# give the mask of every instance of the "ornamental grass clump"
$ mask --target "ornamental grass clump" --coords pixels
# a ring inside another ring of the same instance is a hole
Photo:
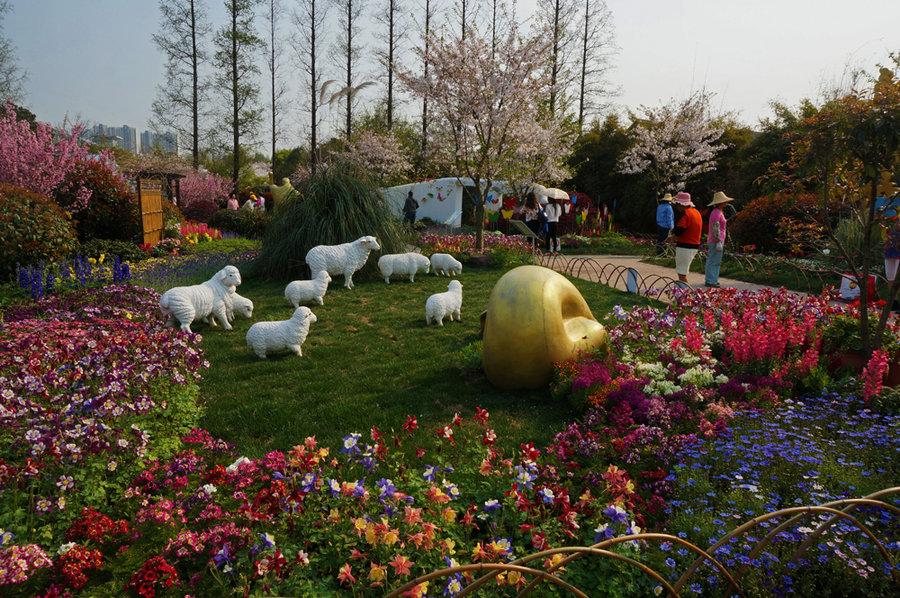
[[[407,251],[401,235],[400,224],[373,181],[359,167],[349,163],[333,162],[320,168],[296,188],[296,193],[278,206],[263,238],[259,261],[261,272],[267,277],[287,281],[305,277],[302,266],[309,249],[319,245],[335,245],[351,242],[363,236],[375,236],[382,250],[371,255],[362,271],[363,276],[377,276],[377,257],[381,255]]]

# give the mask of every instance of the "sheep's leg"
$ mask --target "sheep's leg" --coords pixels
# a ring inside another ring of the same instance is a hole
[[[390,281],[389,276],[385,276],[384,279],[387,284],[390,284]]]
[[[221,322],[224,329],[228,331],[232,330],[232,326],[228,321],[224,305],[219,305],[221,306],[215,307],[211,315],[211,322],[214,322],[213,316]]]
[[[302,356],[301,346],[299,345],[294,345],[289,347],[289,349],[299,356]]]
[[[180,327],[182,331],[188,332],[192,332],[191,328],[190,327],[191,321],[189,321],[185,323],[182,323]]]
[[[321,297],[316,297],[316,298],[318,305],[324,305],[323,297],[319,296]],[[296,306],[295,307],[296,309]]]
[[[452,316],[455,316],[455,319],[457,322],[461,321],[460,313],[459,309],[452,314]]]
[[[352,279],[353,272],[354,271],[350,270],[344,272],[345,281],[345,285],[344,286],[349,289],[351,289],[354,287]]]
[[[415,273],[412,273],[410,276],[410,282],[414,282],[414,279]]]

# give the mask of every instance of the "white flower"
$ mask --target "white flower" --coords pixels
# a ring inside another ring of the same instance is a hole
[[[236,471],[242,464],[251,462],[248,458],[242,456],[233,463],[226,468],[226,471],[230,473]]]
[[[62,544],[59,548],[57,552],[58,555],[61,556],[65,554],[75,546],[76,546],[76,542],[67,542],[69,543]]]

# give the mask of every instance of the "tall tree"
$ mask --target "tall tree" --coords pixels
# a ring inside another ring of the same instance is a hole
[[[420,53],[422,61],[422,77],[426,80],[429,76],[429,67],[430,43],[434,26],[434,20],[437,10],[437,0],[424,0],[423,11],[423,19],[421,35],[422,52]],[[424,165],[427,159],[429,117],[428,96],[427,93],[422,95],[421,143],[421,149],[416,163],[420,170]]]
[[[203,0],[160,0],[159,6],[161,16],[160,33],[153,35],[153,41],[166,58],[165,77],[163,85],[157,87],[157,96],[152,105],[151,128],[161,133],[172,129],[190,143],[194,168],[199,166],[202,108],[207,98],[209,84],[203,81],[201,70],[209,60],[203,44],[211,29],[206,19],[206,9]]]
[[[272,172],[275,173],[277,156],[276,145],[279,127],[281,123],[281,114],[286,92],[286,87],[281,79],[277,77],[281,67],[281,61],[283,53],[281,40],[278,35],[278,25],[284,14],[280,0],[265,0],[265,16],[267,31],[267,40],[266,57],[270,86],[269,107],[271,118],[271,148]]]
[[[255,9],[260,0],[225,0],[229,23],[217,31],[215,38],[216,51],[215,58],[217,88],[226,92],[225,98],[228,102],[228,111],[224,119],[232,134],[232,181],[237,189],[241,164],[241,140],[252,141],[262,119],[262,111],[258,105],[259,92],[256,79],[260,73],[256,55],[265,44],[255,33],[254,23]]]
[[[549,77],[549,109],[552,114],[563,116],[567,108],[565,98],[560,98],[561,90],[568,89],[573,81],[574,42],[577,38],[573,26],[577,12],[576,0],[538,0],[536,16],[539,25],[550,41],[551,47],[546,66]]]
[[[24,83],[27,77],[26,73],[19,65],[14,46],[3,32],[3,15],[11,9],[7,0],[0,0],[0,102],[11,100],[15,102],[21,102],[24,90]]]
[[[616,93],[608,81],[607,76],[612,67],[611,57],[615,49],[612,15],[604,0],[583,0],[583,5],[579,53],[578,64],[578,101],[577,122],[579,134],[583,129],[588,116],[598,113],[604,105],[603,101]]]
[[[394,80],[397,61],[406,29],[403,19],[404,7],[400,0],[381,0],[382,4],[380,11],[376,13],[375,19],[384,26],[383,30],[374,34],[383,44],[376,53],[381,63],[386,68],[386,96],[385,101],[387,130],[392,129],[395,103],[394,93]]]
[[[293,16],[294,27],[298,34],[291,37],[293,46],[304,73],[303,94],[308,101],[303,102],[304,109],[310,114],[309,133],[309,143],[310,171],[315,172],[317,164],[318,134],[322,120],[320,113],[323,102],[324,88],[320,65],[320,52],[324,37],[324,28],[327,11],[327,4],[321,0],[300,0]]]
[[[468,177],[474,184],[476,243],[478,250],[483,249],[483,231],[486,199],[495,182],[516,175],[522,155],[542,154],[549,163],[563,164],[569,144],[559,143],[561,132],[557,120],[542,118],[539,108],[540,97],[534,91],[548,86],[543,65],[547,59],[548,45],[541,35],[521,38],[514,22],[493,53],[491,41],[480,36],[475,28],[470,29],[465,40],[454,40],[449,36],[431,35],[428,62],[433,68],[427,77],[408,71],[400,71],[400,79],[414,95],[429,98],[434,116],[435,147],[452,154],[448,158],[455,165],[457,177]]]
[[[725,148],[724,144],[716,144],[724,129],[711,117],[709,105],[710,95],[705,92],[697,92],[685,100],[672,100],[670,104],[655,108],[641,107],[644,116],[629,115],[632,121],[632,134],[636,142],[619,162],[619,171],[626,174],[648,173],[654,183],[657,198],[663,193],[684,189],[686,183],[699,174],[716,169],[716,153]]]
[[[349,142],[352,134],[352,113],[358,92],[365,87],[372,84],[370,82],[354,85],[358,74],[360,45],[357,38],[359,31],[359,23],[364,6],[364,0],[339,0],[338,4],[339,12],[338,21],[340,34],[336,43],[336,51],[334,57],[341,72],[343,87],[332,99],[345,99],[345,119],[344,136]]]

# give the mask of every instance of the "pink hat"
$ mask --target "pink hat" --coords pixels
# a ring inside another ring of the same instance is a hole
[[[694,207],[690,194],[686,192],[679,192],[676,196],[673,201],[674,204],[687,207]]]

